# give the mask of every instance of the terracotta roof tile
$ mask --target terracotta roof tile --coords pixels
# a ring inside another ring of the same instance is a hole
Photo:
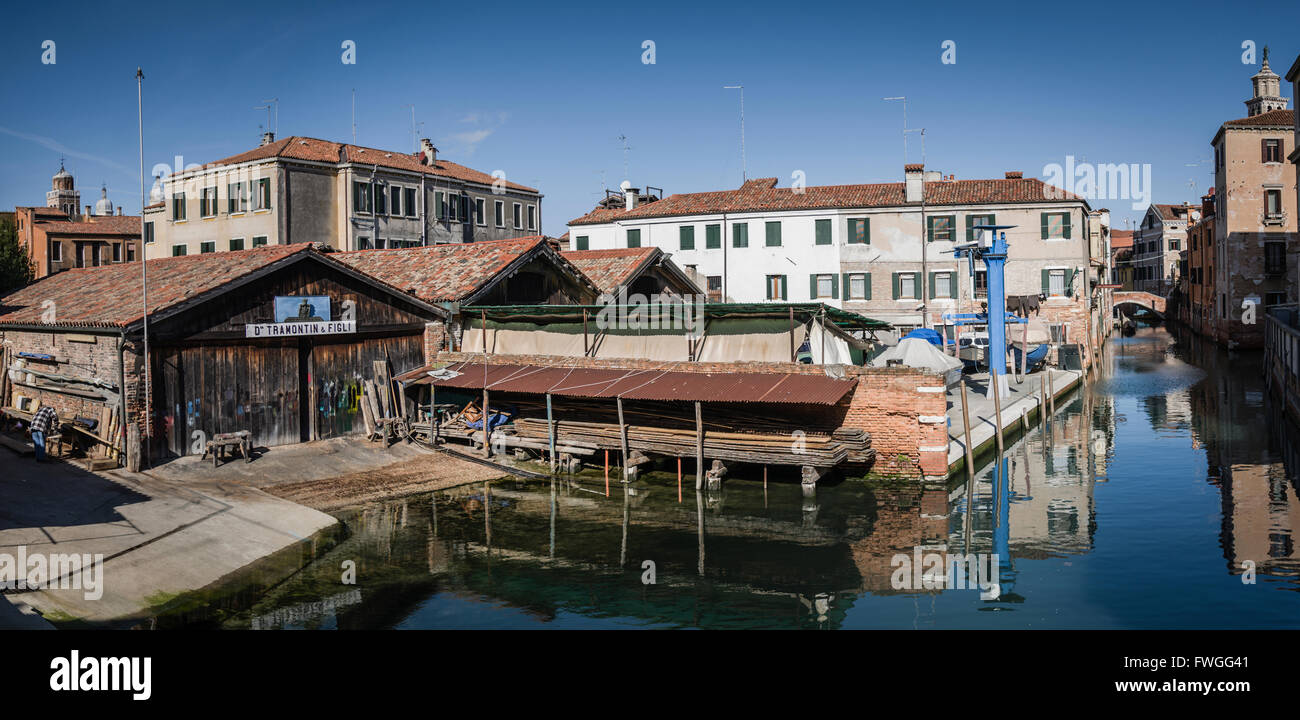
[[[1110,236],[1111,251],[1115,251],[1132,247],[1133,243],[1133,231],[1112,230]]]
[[[496,179],[491,175],[439,158],[433,167],[423,164],[421,155],[384,150],[306,137],[290,136],[242,153],[203,165],[201,169],[205,169],[271,158],[294,159],[338,164],[348,162],[400,170],[491,186]],[[511,189],[535,193],[537,189],[506,181],[506,186]]]
[[[520,258],[546,243],[545,237],[539,235],[513,239],[394,249],[378,249],[333,253],[333,257],[368,275],[431,303],[463,300],[485,286],[499,273]]]
[[[634,279],[638,270],[662,255],[662,251],[658,247],[649,246],[637,248],[626,248],[599,250],[565,251],[562,255],[580,269],[588,278],[592,280],[602,293],[611,293]]]
[[[48,233],[62,235],[102,235],[139,237],[141,228],[141,216],[114,216],[87,216],[83,221],[39,221],[40,227]]]
[[[568,225],[598,224],[615,221],[672,216],[740,212],[909,206],[905,199],[905,183],[890,183],[805,187],[801,193],[791,188],[765,187],[765,180],[750,180],[738,190],[677,194],[627,210],[622,207],[598,208],[572,221]],[[991,203],[1043,203],[1085,200],[1081,197],[1033,178],[926,182],[926,201],[931,206]]]
[[[1231,120],[1222,124],[1226,127],[1252,127],[1277,126],[1294,127],[1294,111],[1289,109],[1279,109],[1249,117]]]
[[[132,262],[62,271],[39,280],[0,298],[0,324],[48,324],[77,327],[120,327],[129,325],[142,318],[141,273],[139,263]],[[151,314],[220,287],[256,270],[295,254],[311,250],[315,245],[303,243],[271,246],[248,250],[162,258],[147,261],[148,293]],[[45,301],[52,301],[56,323],[45,323],[42,317],[46,310]]]

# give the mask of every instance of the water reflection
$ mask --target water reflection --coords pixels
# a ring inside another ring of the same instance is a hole
[[[544,627],[856,628],[861,627],[1295,627],[1300,613],[1294,531],[1299,520],[1294,429],[1278,419],[1263,393],[1257,358],[1227,354],[1190,338],[1146,330],[1108,346],[1099,377],[1059,405],[1056,416],[1029,431],[966,481],[945,488],[855,480],[824,486],[806,497],[795,478],[729,478],[722,488],[681,495],[672,474],[651,474],[606,496],[600,477],[496,481],[359,509],[342,516],[353,534],[305,571],[228,620],[229,627],[403,628]],[[998,593],[982,596],[978,589],[898,586],[896,558],[916,552],[998,555]],[[339,567],[347,559],[357,563],[357,585],[341,585]],[[1257,583],[1243,584],[1244,561],[1253,561]],[[646,560],[653,563],[655,584],[644,584]]]

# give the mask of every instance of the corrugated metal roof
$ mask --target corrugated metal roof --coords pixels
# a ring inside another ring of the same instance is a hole
[[[403,374],[397,379],[447,388],[481,389],[485,386],[491,391],[599,398],[621,397],[631,400],[774,403],[834,405],[856,386],[856,379],[837,379],[821,375],[788,373],[700,373],[675,371],[548,367],[514,364],[486,365],[471,363],[455,363],[445,369],[462,374],[450,379],[433,379],[427,375],[429,367]]]

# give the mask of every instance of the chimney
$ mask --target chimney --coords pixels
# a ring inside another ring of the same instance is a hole
[[[924,172],[924,177],[926,182],[940,182],[944,180],[944,178],[940,171],[929,170]]]
[[[275,141],[274,132],[264,132],[261,141],[260,145],[265,146]]]
[[[625,201],[625,210],[631,210],[637,207],[639,196],[639,188],[628,187],[624,189]]]
[[[905,167],[905,201],[909,203],[919,203],[922,199],[922,192],[924,173],[924,164],[907,164]]]
[[[1023,179],[1023,171],[1007,171],[1005,174],[1005,179]]]
[[[423,164],[430,166],[435,166],[437,157],[437,150],[432,143],[430,139],[426,138],[420,139],[421,148],[421,152],[423,156]]]
[[[92,215],[92,206],[90,205],[86,205],[85,208],[85,216],[88,217]]]
[[[121,206],[117,206],[117,215],[119,216],[123,216],[123,209]]]

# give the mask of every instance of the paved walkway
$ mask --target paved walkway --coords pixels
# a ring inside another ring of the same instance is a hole
[[[1009,378],[1010,397],[1002,400],[1002,425],[1004,437],[1017,427],[1022,409],[1027,413],[1039,407],[1042,383],[1049,380],[1049,392],[1054,392],[1058,399],[1081,381],[1082,372],[1052,369],[1029,374],[1022,383]],[[987,372],[965,376],[968,384],[966,396],[970,403],[971,442],[976,455],[986,444],[994,441],[995,431],[994,417],[996,413],[994,400],[986,395],[989,381]],[[948,390],[949,468],[953,470],[956,463],[964,461],[965,445],[960,386]]]
[[[232,477],[177,479],[161,474],[132,473],[122,470],[93,473],[69,463],[54,461],[42,464],[0,448],[5,471],[0,477],[0,552],[15,558],[20,554],[103,554],[102,597],[94,598],[84,589],[72,588],[6,593],[0,601],[0,628],[31,626],[31,616],[13,610],[29,604],[49,619],[106,622],[145,616],[149,608],[179,593],[200,589],[264,556],[308,538],[336,523],[334,517],[273,496]],[[257,468],[261,473],[273,470],[270,464]]]

